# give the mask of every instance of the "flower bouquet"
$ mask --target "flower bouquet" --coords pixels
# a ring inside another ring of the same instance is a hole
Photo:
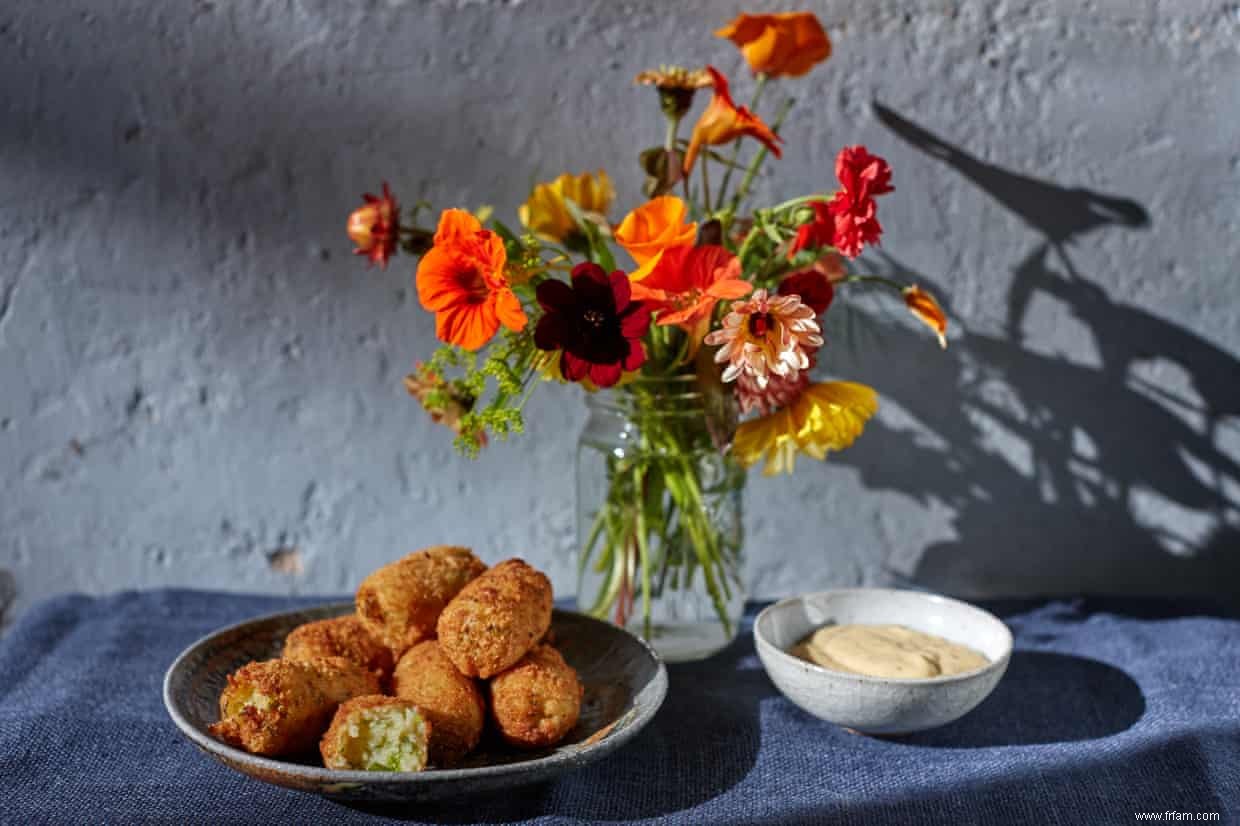
[[[877,408],[877,393],[859,382],[811,380],[811,371],[825,359],[820,321],[839,290],[860,282],[890,288],[945,346],[946,319],[934,299],[920,288],[850,271],[848,261],[881,238],[877,199],[893,191],[889,164],[860,145],[840,149],[829,188],[764,207],[749,207],[750,188],[764,163],[783,154],[779,128],[794,102],[783,99],[767,121],[756,110],[773,81],[802,76],[830,56],[830,41],[814,14],[741,15],[716,33],[739,47],[755,78],[750,106],[737,106],[727,78],[715,68],[663,67],[637,75],[636,84],[653,87],[665,122],[664,141],[639,155],[647,200],[612,224],[613,185],[606,173],[564,175],[536,186],[518,213],[520,229],[493,217],[490,208],[442,210],[433,230],[417,223],[425,203],[404,214],[386,184],[349,217],[348,231],[360,254],[385,267],[398,251],[420,256],[415,281],[420,305],[433,314],[441,348],[406,377],[406,387],[434,419],[455,430],[457,447],[472,457],[493,437],[504,438],[523,429],[522,410],[532,391],[548,382],[579,383],[593,398],[578,463],[580,606],[658,641],[681,624],[714,626],[715,632],[690,644],[692,657],[707,653],[732,639],[745,594],[740,575],[740,494],[746,469],[762,462],[765,475],[791,471],[799,454],[818,459],[852,444]],[[685,139],[680,134],[699,90],[711,95]],[[677,602],[677,595],[698,595],[713,616]]]

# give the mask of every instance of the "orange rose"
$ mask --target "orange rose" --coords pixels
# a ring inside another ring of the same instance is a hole
[[[945,334],[947,326],[947,320],[943,311],[934,298],[928,293],[915,286],[909,286],[902,291],[907,308],[914,316],[932,329],[938,337],[941,347],[946,348],[947,344]]]
[[[831,43],[816,16],[810,12],[749,15],[743,13],[726,26],[716,32],[717,36],[731,40],[740,50],[753,71],[771,76],[800,76],[806,74],[814,65],[827,59],[831,53]]]
[[[630,275],[631,280],[639,281],[652,271],[666,249],[694,244],[697,228],[696,223],[686,223],[687,207],[681,199],[675,196],[665,195],[651,200],[628,213],[614,232],[614,238],[630,255],[639,267]]]
[[[688,175],[702,145],[716,145],[728,143],[743,136],[749,136],[762,142],[777,158],[782,157],[779,145],[781,139],[759,117],[743,106],[737,107],[730,96],[727,78],[711,66],[707,66],[707,71],[713,79],[714,96],[695,124],[683,166],[684,174]]]

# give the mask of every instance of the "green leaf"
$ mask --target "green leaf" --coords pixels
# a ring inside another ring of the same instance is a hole
[[[747,166],[724,156],[722,154],[712,149],[703,149],[702,154],[721,164],[726,168],[730,168],[740,170],[744,170]]]
[[[614,257],[606,241],[599,232],[596,224],[587,218],[576,203],[571,199],[565,197],[564,202],[566,207],[578,228],[585,237],[588,245],[588,256],[590,260],[596,263],[609,273],[616,269]]]
[[[493,219],[491,223],[494,229],[507,244],[515,244],[520,245],[519,237],[507,226],[501,221],[497,219]]]

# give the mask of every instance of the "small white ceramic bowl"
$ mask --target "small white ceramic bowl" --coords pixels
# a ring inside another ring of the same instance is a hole
[[[1006,670],[1014,642],[1006,625],[987,611],[957,600],[923,592],[889,589],[861,588],[826,591],[787,598],[764,609],[753,624],[756,649],[769,677],[788,699],[818,718],[867,734],[904,734],[945,725],[965,715],[989,695]],[[814,630],[827,624],[899,624],[971,647],[985,655],[990,663],[981,669],[957,675],[916,679],[891,679],[844,673],[815,665],[788,653],[788,649]]]

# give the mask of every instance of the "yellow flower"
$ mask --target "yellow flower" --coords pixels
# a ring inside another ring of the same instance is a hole
[[[828,451],[845,449],[862,433],[865,424],[877,410],[878,400],[874,389],[861,384],[848,382],[828,382],[810,385],[792,404],[766,416],[739,424],[731,450],[746,469],[765,457],[763,474],[768,476],[793,471],[797,454],[803,453],[817,459],[824,459]]]
[[[697,232],[697,224],[685,222],[688,210],[684,201],[675,196],[665,195],[651,200],[629,212],[614,232],[615,240],[628,252],[639,268],[630,275],[631,280],[640,281],[652,272],[666,249],[693,245]]]
[[[519,207],[518,213],[520,221],[537,236],[552,243],[562,243],[579,230],[564,202],[571,199],[582,211],[602,225],[606,224],[605,216],[615,195],[613,185],[605,171],[599,170],[596,175],[585,173],[574,176],[566,173],[551,181],[536,185],[526,203]]]
[[[914,316],[932,329],[937,336],[941,346],[944,350],[947,346],[946,335],[947,320],[943,311],[934,298],[928,293],[915,286],[909,286],[902,291],[907,308]]]

